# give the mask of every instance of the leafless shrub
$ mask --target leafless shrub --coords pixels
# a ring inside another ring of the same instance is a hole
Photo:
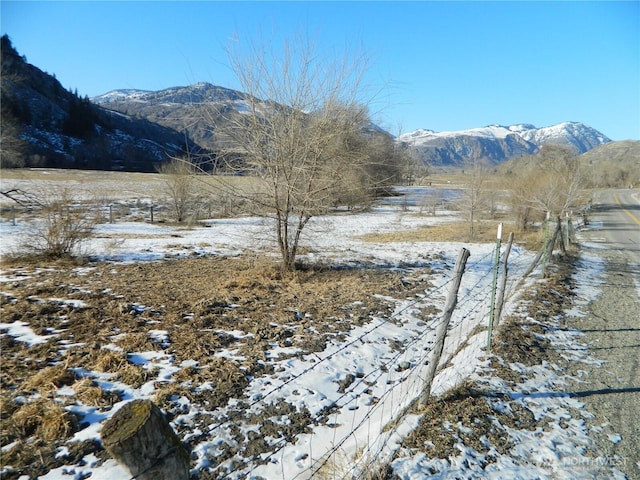
[[[93,211],[76,199],[70,188],[52,189],[44,194],[38,196],[42,207],[37,212],[36,218],[31,223],[19,245],[21,249],[31,254],[36,254],[52,258],[59,258],[71,256],[80,253],[80,248],[82,244],[92,237],[96,223],[96,219]]]

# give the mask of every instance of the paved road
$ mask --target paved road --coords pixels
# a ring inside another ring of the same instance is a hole
[[[580,234],[583,250],[594,252],[607,263],[601,279],[600,296],[589,305],[587,315],[575,321],[574,326],[586,333],[584,338],[592,357],[605,362],[601,365],[577,365],[574,374],[589,382],[575,392],[585,403],[586,410],[595,415],[589,424],[600,449],[611,463],[625,473],[629,480],[640,480],[640,235],[640,190],[617,190],[599,192],[595,195],[589,227]],[[578,276],[577,281],[591,283],[594,279],[582,279]]]
[[[595,228],[589,238],[594,243],[610,250],[619,251],[632,262],[640,265],[640,190],[625,189],[627,190],[609,190],[595,192],[592,213],[590,219]]]

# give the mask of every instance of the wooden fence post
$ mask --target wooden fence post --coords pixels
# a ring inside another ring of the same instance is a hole
[[[152,204],[150,207],[150,223],[154,223],[154,207]]]
[[[495,249],[495,254],[492,285],[491,302],[489,314],[489,318],[487,342],[487,350],[491,350],[491,342],[494,319],[495,311],[495,304],[498,275],[502,232],[502,224],[500,222],[497,233],[497,241]]]
[[[544,247],[545,256],[545,260],[543,264],[543,277],[546,276],[546,270],[548,259],[551,258],[554,248],[558,238],[558,236],[561,230],[561,226],[560,217],[557,217],[557,222],[556,227],[552,236],[550,240],[548,240]],[[564,245],[562,242],[562,249],[564,253]]]
[[[531,274],[539,262],[546,248],[546,243],[545,243],[534,259],[533,261],[523,275],[523,280]]]
[[[133,400],[125,405],[119,410],[104,424],[101,434],[102,443],[108,453],[130,473],[131,477],[137,480],[189,480],[189,457],[177,436],[158,407],[149,400]]]
[[[504,304],[504,298],[506,290],[506,285],[508,273],[508,259],[513,242],[515,233],[511,232],[508,239],[507,247],[506,247],[502,262],[502,266],[503,266],[498,289],[498,297],[496,303],[495,321],[497,325],[500,322],[502,309]]]
[[[457,303],[457,295],[465,268],[467,260],[470,255],[469,250],[462,248],[457,259],[453,274],[454,278],[446,302],[441,322],[438,326],[436,334],[436,341],[433,350],[433,354],[429,366],[425,380],[425,386],[422,394],[419,400],[419,405],[425,405],[430,396],[432,383],[442,354],[446,334],[450,320]]]
[[[544,243],[542,251],[543,253],[542,264],[542,268],[543,276],[546,271],[546,267],[549,256],[551,252],[548,251],[549,239],[549,233],[550,213],[551,212],[547,211],[544,228]]]
[[[560,216],[557,216],[556,222],[557,242],[559,243],[560,249],[562,255],[566,255],[566,250],[564,238],[564,235],[562,235],[562,222]]]

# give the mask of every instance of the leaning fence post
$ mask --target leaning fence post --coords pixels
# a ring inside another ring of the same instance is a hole
[[[498,227],[497,236],[497,240],[495,250],[492,287],[490,311],[489,312],[489,319],[487,343],[487,350],[491,350],[491,342],[494,319],[495,311],[495,304],[497,283],[498,275],[500,254],[502,231],[503,224],[501,222]]]
[[[566,250],[564,241],[564,237],[562,234],[562,222],[560,216],[557,216],[557,218],[556,223],[557,221],[556,230],[557,240],[559,243],[561,254],[564,255],[566,254]]]
[[[105,449],[116,461],[129,471],[130,475],[137,480],[189,480],[189,457],[185,449],[159,408],[149,400],[133,400],[125,405],[119,410],[104,424],[101,434],[101,439]]]
[[[543,264],[543,268],[542,272],[544,277],[546,276],[546,272],[547,262],[549,258],[551,258],[559,234],[561,229],[561,224],[560,219],[561,218],[557,217],[557,221],[556,228],[550,240],[548,240],[544,247],[545,255],[545,260]],[[562,248],[564,249],[564,245],[562,243]],[[560,241],[562,242],[562,237]]]
[[[508,241],[503,258],[502,263],[501,261],[503,267],[501,272],[500,281],[497,293],[498,293],[498,297],[496,301],[495,319],[495,323],[498,324],[501,318],[501,314],[504,302],[504,298],[506,290],[506,285],[508,273],[508,259],[513,242],[514,238],[514,234],[512,231],[509,235]]]
[[[470,255],[469,250],[462,248],[457,259],[453,274],[454,278],[446,302],[443,315],[440,323],[438,326],[436,334],[436,341],[433,349],[433,353],[425,379],[425,384],[424,389],[418,403],[423,406],[430,396],[432,383],[442,354],[447,330],[452,315],[457,303],[457,295],[465,268],[467,260]]]

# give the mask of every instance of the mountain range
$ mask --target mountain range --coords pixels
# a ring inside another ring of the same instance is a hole
[[[612,140],[596,130],[579,122],[564,122],[550,127],[538,128],[530,124],[520,124],[508,126],[492,125],[485,127],[458,131],[436,132],[429,130],[419,130],[399,136],[398,140],[412,147],[423,162],[437,166],[462,166],[479,162],[489,165],[496,165],[508,159],[533,154],[546,144],[562,145],[577,154],[581,154]]]
[[[579,122],[565,122],[553,126],[540,128],[527,124],[507,126],[492,125],[487,127],[451,132],[436,132],[429,130],[419,130],[399,136],[396,140],[415,150],[418,159],[429,164],[439,166],[461,166],[478,161],[493,165],[501,163],[510,158],[534,153],[544,144],[557,144],[566,146],[579,155],[597,146],[611,141],[608,137],[594,129]],[[215,150],[214,132],[216,125],[223,122],[230,111],[241,112],[246,105],[247,94],[207,83],[199,83],[191,86],[177,87],[156,91],[132,90],[115,90],[90,99],[97,104],[129,115],[136,115],[177,130],[188,130],[191,139],[203,147]]]
[[[248,107],[248,94],[205,82],[155,91],[130,89],[114,90],[90,99],[64,89],[55,77],[26,62],[13,47],[6,35],[2,37],[2,131],[9,132],[8,126],[17,126],[18,136],[25,145],[26,166],[139,170],[152,171],[158,163],[188,151],[216,153],[216,131],[234,116],[245,112]],[[477,162],[489,165],[497,165],[509,159],[532,154],[548,143],[563,145],[580,154],[611,141],[603,134],[580,122],[566,122],[540,129],[528,124],[505,126],[496,125],[453,132],[435,132],[431,130],[419,130],[398,136],[395,140],[414,152],[414,158],[429,165],[460,167]],[[262,108],[266,111],[274,106],[272,102],[261,101]],[[393,137],[381,128],[370,125],[376,132]]]

